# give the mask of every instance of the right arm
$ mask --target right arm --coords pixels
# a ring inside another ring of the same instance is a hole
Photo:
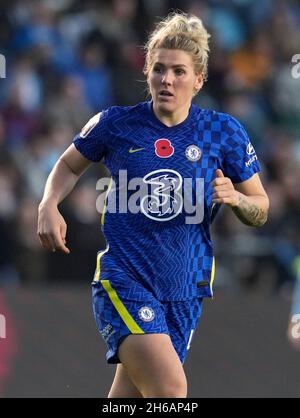
[[[38,221],[38,235],[41,243],[44,248],[54,252],[56,249],[61,251],[66,254],[70,254],[70,250],[66,247],[66,237],[67,225],[59,211],[58,206],[71,192],[81,176],[87,169],[91,165],[91,161],[87,160],[72,144],[57,161],[47,180],[42,200],[39,206]]]

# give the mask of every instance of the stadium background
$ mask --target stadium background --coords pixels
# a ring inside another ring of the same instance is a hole
[[[269,224],[258,230],[245,227],[225,207],[214,225],[217,260],[216,292],[214,301],[208,301],[186,365],[191,397],[209,396],[300,396],[300,354],[287,343],[286,332],[295,277],[293,266],[300,248],[300,116],[300,80],[292,77],[292,57],[300,51],[300,7],[298,1],[214,0],[175,1],[161,0],[42,0],[0,0],[0,53],[6,57],[6,79],[0,79],[0,313],[7,317],[7,339],[0,339],[0,397],[105,397],[113,374],[113,367],[106,365],[104,359],[105,346],[97,333],[92,314],[90,298],[90,282],[94,271],[96,250],[104,245],[100,232],[99,214],[95,211],[96,181],[105,170],[99,164],[87,173],[61,208],[69,226],[68,241],[73,253],[67,257],[45,253],[40,247],[36,234],[37,209],[46,179],[55,161],[71,142],[73,137],[93,114],[110,105],[130,105],[147,98],[142,73],[144,60],[142,46],[155,21],[174,7],[200,16],[212,35],[208,82],[196,99],[197,105],[231,113],[244,124],[252,139],[263,166],[263,180],[271,201]]]

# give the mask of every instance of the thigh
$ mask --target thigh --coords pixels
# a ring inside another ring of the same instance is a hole
[[[131,335],[126,338],[119,347],[119,357],[132,381],[144,397],[186,397],[187,389],[186,377],[181,363],[176,351],[173,346],[170,336],[165,334],[146,334],[144,335]]]
[[[108,398],[141,398],[142,396],[139,391],[133,383],[128,374],[126,370],[122,364],[118,364],[116,370],[114,380],[112,386],[108,395]]]

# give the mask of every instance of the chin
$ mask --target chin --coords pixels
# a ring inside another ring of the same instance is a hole
[[[157,107],[159,110],[160,111],[164,113],[173,113],[175,110],[175,106],[171,104],[167,103],[159,103],[158,102]]]

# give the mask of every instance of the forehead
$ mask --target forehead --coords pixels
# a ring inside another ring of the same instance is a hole
[[[158,63],[165,64],[163,65],[170,66],[177,66],[184,65],[188,67],[192,67],[194,66],[193,61],[191,55],[187,52],[182,50],[174,49],[165,49],[161,48],[156,50],[153,55],[153,64]]]

